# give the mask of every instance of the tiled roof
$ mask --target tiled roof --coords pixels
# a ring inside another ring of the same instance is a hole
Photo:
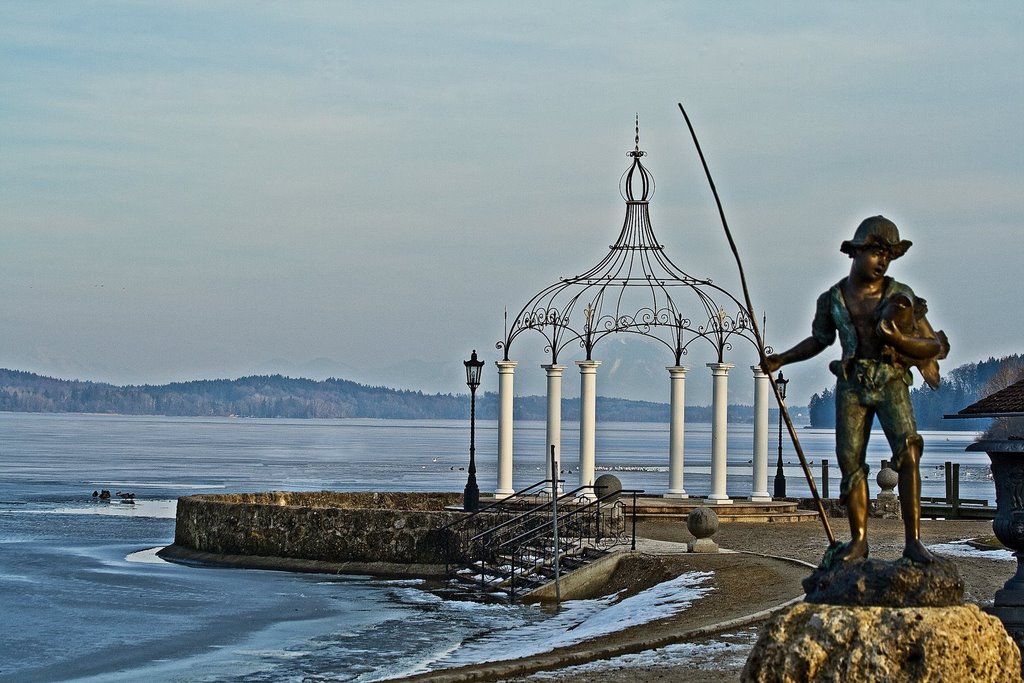
[[[959,411],[957,416],[990,416],[1000,414],[1017,414],[1024,413],[1024,380],[1021,380]]]

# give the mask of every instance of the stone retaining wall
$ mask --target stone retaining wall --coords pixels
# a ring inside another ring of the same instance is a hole
[[[464,513],[444,510],[445,506],[462,505],[462,495],[454,493],[343,493],[323,492],[275,492],[240,494],[204,494],[178,498],[174,549],[219,555],[275,557],[336,563],[379,564],[386,569],[406,565],[445,565],[448,535],[438,529],[463,517]]]

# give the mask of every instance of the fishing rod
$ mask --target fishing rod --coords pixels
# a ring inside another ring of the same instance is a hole
[[[720,198],[694,129],[683,106],[680,102],[678,106],[689,130],[700,159],[716,203],[721,221],[738,269],[748,315],[758,351],[761,367],[764,368],[766,361],[763,341],[753,312],[753,308],[741,259],[726,218]],[[796,431],[776,381],[772,374],[766,372],[771,386],[809,487],[820,519],[830,545],[830,552],[838,545],[830,524]]]

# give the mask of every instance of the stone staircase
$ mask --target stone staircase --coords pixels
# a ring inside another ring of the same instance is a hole
[[[609,497],[615,503],[586,502],[574,497],[578,492],[565,493],[558,505],[560,535],[556,554],[551,530],[550,496],[538,495],[536,485],[531,489],[501,500],[481,495],[481,512],[463,521],[476,520],[477,524],[455,525],[449,530],[457,536],[463,560],[450,563],[449,574],[454,582],[483,596],[514,601],[535,589],[551,582],[554,577],[553,559],[558,555],[560,575],[565,575],[607,555],[612,547],[635,544],[633,526],[635,520],[676,520],[685,525],[689,513],[699,507],[711,508],[718,516],[720,523],[785,523],[818,521],[817,512],[799,508],[797,499],[762,502],[734,499],[732,504],[714,506],[702,497],[675,499],[644,495],[631,491],[626,495]]]
[[[492,563],[479,560],[468,565],[464,565],[450,573],[451,577],[466,588],[492,595],[496,598],[513,600],[553,581],[555,573],[550,559],[553,553],[551,547],[536,553],[502,554]],[[562,576],[582,567],[607,554],[607,551],[591,547],[569,549],[559,557],[559,572]]]
[[[512,601],[554,580],[556,557],[559,575],[564,575],[604,557],[612,548],[635,545],[632,512],[636,491],[617,491],[596,496],[593,485],[560,495],[557,507],[557,542],[552,521],[554,509],[550,496],[537,495],[538,484],[505,500],[492,500],[481,496],[482,510],[445,528],[449,538],[449,575],[457,582],[494,598],[503,595]]]

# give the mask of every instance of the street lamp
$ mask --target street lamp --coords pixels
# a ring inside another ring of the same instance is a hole
[[[781,499],[786,497],[786,483],[783,468],[782,454],[783,450],[782,433],[783,411],[780,404],[779,414],[778,435],[778,448],[777,471],[774,480],[774,498]],[[786,397],[786,390],[789,380],[785,379],[780,370],[776,382],[780,398],[784,400]]]
[[[478,360],[477,353],[474,349],[470,359],[465,361],[467,383],[471,392],[471,423],[470,458],[467,483],[464,492],[464,511],[475,512],[479,509],[479,490],[476,478],[475,453],[475,393],[480,383],[482,371],[485,361]]]

